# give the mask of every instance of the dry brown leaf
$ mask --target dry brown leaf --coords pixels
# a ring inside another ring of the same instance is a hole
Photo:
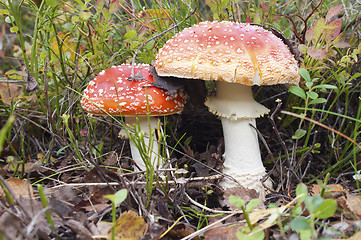
[[[195,231],[190,225],[182,223],[180,223],[176,225],[166,234],[172,239],[181,239],[189,235],[194,233]],[[198,240],[200,238],[196,237],[195,236],[194,240]]]
[[[16,98],[20,96],[22,92],[22,87],[16,84],[14,84],[0,83],[0,100],[2,100],[5,104],[10,105],[12,100],[16,100]]]
[[[345,191],[342,185],[338,184],[329,184],[331,185],[327,185],[324,193],[325,195],[325,196],[338,198],[339,194],[344,194],[345,192]],[[311,192],[313,193],[312,195],[320,194],[321,191],[323,187],[319,185],[315,184],[312,186]]]
[[[118,240],[137,240],[142,238],[145,234],[147,230],[147,225],[142,217],[141,217],[135,212],[130,210],[130,211],[125,212],[117,219],[115,229],[115,239]],[[110,239],[111,235],[111,229],[108,233],[108,236]]]
[[[34,199],[34,195],[32,187],[29,185],[26,179],[20,180],[22,179],[16,178],[10,178],[6,179],[6,181],[7,184],[17,198],[21,196],[22,197],[28,199]],[[4,199],[5,195],[4,191],[1,187],[0,189],[0,193],[2,198]]]
[[[65,222],[65,225],[72,229],[77,235],[77,239],[82,240],[88,240],[92,238],[92,235],[90,231],[85,227],[83,223],[80,222],[73,219],[70,219]]]
[[[224,200],[221,201],[221,205],[224,206],[231,208],[233,210],[237,210],[240,208],[238,207],[233,206],[235,205],[229,203],[229,197],[232,195],[242,199],[247,203],[252,199],[259,198],[259,194],[253,189],[247,189],[241,186],[238,187],[228,188],[224,191],[224,195],[223,196]],[[261,203],[257,205],[257,208],[261,208],[261,209],[265,208],[264,204],[262,203]]]
[[[234,224],[229,226],[223,225],[225,226],[217,226],[213,228],[212,228],[206,232],[205,231],[204,238],[207,240],[238,240],[237,236],[236,235],[240,230],[241,224],[239,223]]]
[[[361,231],[360,231],[355,234],[350,238],[348,239],[351,240],[360,240],[361,238]]]
[[[361,207],[360,209],[361,203],[360,196],[357,194],[351,194],[347,193],[346,198],[347,207],[351,210],[351,212],[357,216],[359,218],[361,218]]]

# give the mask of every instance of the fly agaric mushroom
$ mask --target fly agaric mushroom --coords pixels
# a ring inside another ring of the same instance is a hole
[[[239,184],[250,189],[255,189],[263,198],[264,194],[264,188],[261,180],[265,174],[265,169],[262,163],[257,134],[251,125],[256,126],[255,119],[269,112],[269,110],[255,101],[252,94],[252,85],[268,85],[288,83],[298,84],[299,80],[298,67],[296,60],[284,43],[272,33],[258,26],[243,23],[215,21],[211,22],[203,22],[183,30],[176,35],[165,44],[157,55],[155,65],[158,75],[193,79],[216,80],[216,96],[209,97],[206,102],[210,111],[221,118],[225,144],[224,163],[224,173],[233,177],[233,180],[226,178],[222,180],[221,185],[224,189],[235,187]]]
[[[158,126],[157,119],[153,116],[161,116],[173,114],[182,111],[185,101],[183,94],[179,91],[172,94],[168,94],[163,90],[152,85],[153,81],[149,65],[136,65],[134,71],[137,76],[142,76],[141,79],[130,81],[128,79],[131,75],[132,65],[122,65],[118,66],[114,66],[107,70],[103,71],[93,80],[89,84],[85,90],[81,102],[82,108],[89,113],[97,115],[105,115],[122,116],[126,118],[125,122],[132,126],[137,123],[137,117],[138,119],[140,130],[149,135],[149,128],[154,129]],[[145,170],[146,167],[136,146],[131,140],[130,143],[132,157],[140,170]],[[157,141],[154,141],[152,151],[158,154],[158,148]],[[149,138],[145,137],[144,141],[149,146]],[[149,159],[151,162],[153,164],[154,159]]]

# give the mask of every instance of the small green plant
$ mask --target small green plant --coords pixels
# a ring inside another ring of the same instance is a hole
[[[111,239],[113,240],[115,239],[115,235],[116,219],[116,207],[126,199],[127,195],[127,191],[126,189],[122,189],[120,190],[114,194],[105,196],[106,198],[112,201],[112,225],[113,223],[112,227],[111,232],[112,230]]]
[[[12,125],[15,120],[15,116],[13,115],[11,115],[8,119],[4,126],[1,128],[0,133],[0,155],[3,149],[3,146],[6,140],[7,136],[7,134],[10,130]]]
[[[41,202],[43,207],[45,208],[49,208],[47,199],[44,192],[43,186],[41,184],[37,184],[37,186]],[[55,229],[55,225],[51,215],[49,209],[46,209],[45,212],[45,216],[47,221],[51,227],[52,231],[56,230]]]
[[[229,19],[230,9],[232,2],[231,0],[206,0],[205,3],[209,6],[213,13],[213,19],[216,20],[222,21],[223,20],[227,20]]]
[[[316,90],[336,90],[336,92],[338,88],[336,86],[328,84],[317,84],[319,80],[319,78],[314,78],[312,79],[309,73],[306,69],[302,68],[299,71],[299,72],[301,76],[305,81],[306,91],[302,88],[298,86],[291,86],[289,89],[290,92],[295,95],[303,99],[304,101],[305,109],[303,113],[300,115],[306,116],[307,114],[307,108],[316,104],[321,104],[326,102],[327,100],[324,98],[319,96],[319,95]],[[301,120],[299,126],[294,135],[292,138],[295,139],[299,139],[303,137],[307,132],[306,130],[302,129],[302,126],[303,120]],[[314,115],[314,111],[313,110],[312,115]]]
[[[158,141],[155,137],[155,131],[160,128],[158,120],[158,126],[152,129],[150,125],[150,120],[148,115],[149,128],[147,131],[147,135],[141,128],[138,117],[136,120],[136,123],[132,126],[127,125],[126,130],[128,133],[129,140],[133,143],[139,152],[140,156],[144,163],[146,172],[145,174],[146,180],[146,189],[148,197],[147,201],[146,206],[149,206],[152,192],[155,187],[155,180],[157,180],[156,176],[157,176],[156,170],[158,166],[162,166],[164,159],[159,148],[162,146],[158,144],[158,149],[155,150],[158,152],[154,152],[155,141]],[[162,135],[159,130],[159,141],[163,138],[163,133]]]
[[[289,227],[300,235],[301,240],[306,240],[317,239],[317,233],[316,226],[319,220],[326,219],[330,217],[336,212],[337,206],[337,201],[334,199],[323,199],[319,193],[313,196],[308,196],[307,188],[305,184],[299,184],[296,189],[296,195],[301,196],[298,201],[298,204],[293,208],[292,213],[292,220]],[[308,211],[308,215],[306,216],[302,215],[304,209]],[[305,209],[301,208],[303,204]]]
[[[240,232],[237,232],[237,238],[241,240],[248,239],[256,240],[260,240],[264,239],[265,235],[263,231],[259,231],[259,227],[254,227],[251,223],[250,217],[249,215],[253,210],[260,202],[260,199],[252,199],[249,203],[245,204],[244,200],[240,198],[233,195],[232,194],[229,198],[229,202],[235,206],[241,208],[248,227],[242,227]]]

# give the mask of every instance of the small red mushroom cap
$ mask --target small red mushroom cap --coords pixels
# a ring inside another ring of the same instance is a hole
[[[162,89],[152,86],[153,78],[150,73],[150,65],[136,65],[134,71],[135,76],[139,71],[146,80],[136,80],[130,81],[126,80],[131,76],[131,71],[132,65],[125,65],[114,66],[107,70],[102,71],[95,79],[91,81],[85,90],[81,102],[82,108],[89,113],[97,115],[114,115],[131,116],[135,115],[142,116],[149,114],[153,116],[162,115],[167,115],[180,112],[183,108],[185,102],[185,98],[182,93],[177,93],[169,95]]]

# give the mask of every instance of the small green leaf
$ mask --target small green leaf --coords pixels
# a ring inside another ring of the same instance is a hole
[[[318,98],[318,94],[315,92],[306,92],[307,96],[312,99],[313,99],[313,100]]]
[[[316,99],[315,99],[309,102],[310,105],[317,104],[321,104],[326,102],[328,101],[324,98],[318,98]]]
[[[327,89],[337,90],[338,88],[336,86],[328,84],[319,84],[321,85],[317,85],[312,88],[313,89],[318,89],[322,88]]]
[[[304,201],[308,194],[307,186],[303,183],[301,183],[297,185],[296,190],[296,195],[297,197],[303,195],[303,196],[299,198],[299,202],[303,202]]]
[[[300,231],[300,239],[303,240],[311,240],[313,239],[312,236],[314,234],[313,232],[314,230],[312,229],[308,229],[310,230],[304,230]]]
[[[114,205],[118,205],[126,199],[127,195],[127,191],[126,189],[122,189],[120,190],[114,194],[103,196],[106,198],[112,201]]]
[[[303,210],[300,204],[296,204],[294,208],[293,206],[292,212],[292,216],[296,216],[301,214]]]
[[[81,12],[80,15],[81,20],[83,21],[87,21],[91,16],[92,15],[91,12]]]
[[[311,228],[310,224],[307,219],[304,218],[299,216],[292,220],[290,224],[292,229],[298,233],[305,230],[310,230]]]
[[[311,89],[314,83],[311,81],[310,82],[306,82],[305,84],[308,89]]]
[[[53,8],[56,7],[57,3],[57,0],[45,0],[46,4],[49,6]]]
[[[232,194],[229,198],[229,202],[235,206],[238,207],[243,207],[244,205],[244,200],[240,198],[233,195]]]
[[[295,95],[298,96],[303,99],[306,100],[306,96],[305,92],[301,87],[297,86],[291,86],[289,89],[290,92]]]
[[[246,234],[248,233],[238,232],[236,234],[237,238],[240,240],[263,240],[265,236],[264,231],[258,231],[260,232],[251,233],[253,232]]]
[[[114,194],[115,196],[114,201],[115,205],[117,205],[124,201],[126,199],[127,195],[127,189],[122,189],[120,190]]]
[[[255,207],[260,203],[260,199],[256,198],[255,199],[251,199],[249,203],[247,203],[246,207],[246,211],[248,212],[252,212],[254,208]]]
[[[136,31],[132,30],[130,31],[128,31],[128,32],[124,34],[124,38],[127,39],[131,39],[135,37],[137,33]]]
[[[9,11],[5,9],[0,9],[0,15],[9,15]]]
[[[75,15],[71,17],[71,21],[74,23],[79,22],[80,21],[80,17],[76,15]]]
[[[191,142],[193,137],[192,136],[188,137],[186,140],[185,138],[184,144],[185,146],[189,146]]]
[[[15,18],[12,16],[9,16],[5,17],[5,22],[7,23],[11,23],[15,21]]]
[[[112,195],[105,195],[104,197],[112,201],[113,202],[114,202],[115,196],[115,194],[110,194]]]
[[[316,210],[324,201],[324,200],[318,193],[317,195],[311,196],[307,196],[305,200],[305,205],[308,210],[311,213],[309,214],[313,214]]]
[[[76,4],[77,2],[83,9],[85,6],[85,4],[80,0],[75,0]],[[56,1],[57,0],[55,0],[55,1]]]
[[[300,68],[299,71],[299,73],[302,77],[303,78],[308,82],[312,81],[311,80],[311,78],[309,72],[304,68]]]
[[[302,138],[307,132],[305,130],[301,129],[297,129],[295,133],[292,137],[292,139],[296,139],[295,140]]]
[[[2,151],[4,143],[7,138],[7,134],[9,130],[10,130],[12,125],[15,120],[15,116],[14,115],[10,115],[10,116],[7,121],[4,125],[0,130],[0,154]]]
[[[318,206],[314,213],[314,216],[319,219],[326,219],[330,217],[336,212],[337,206],[337,201],[334,199],[326,199]]]
[[[19,30],[17,26],[13,26],[15,27],[11,27],[10,30],[11,33],[15,33]]]

